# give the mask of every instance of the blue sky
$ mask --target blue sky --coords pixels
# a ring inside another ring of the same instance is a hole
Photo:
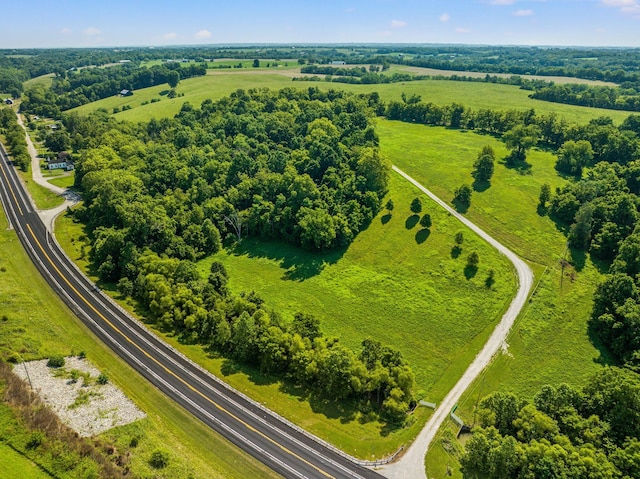
[[[123,46],[193,44],[249,43],[444,43],[542,45],[640,46],[640,0],[326,0],[322,1],[190,0],[110,0],[20,0],[6,3],[1,9],[0,48]]]

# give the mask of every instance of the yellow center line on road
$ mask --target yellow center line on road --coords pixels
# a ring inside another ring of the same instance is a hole
[[[4,177],[11,193],[14,199],[14,201],[19,211],[21,216],[24,216],[23,212],[20,206],[15,194],[8,177],[4,169],[4,167],[1,168]]]
[[[147,357],[184,385],[210,403],[218,409],[226,414],[251,431],[259,435],[286,453],[315,469],[327,478],[336,479],[336,478],[320,468],[306,460],[276,441],[253,427],[191,385],[182,378],[170,370],[147,352],[124,333],[93,306],[70,282],[61,272],[48,255],[34,233],[29,224],[26,225],[31,235],[41,251],[58,274],[65,282],[82,300],[91,310],[115,331],[123,337]]]

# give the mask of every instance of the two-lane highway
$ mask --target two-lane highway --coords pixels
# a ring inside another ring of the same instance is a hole
[[[382,478],[377,473],[357,464],[345,455],[300,430],[232,389],[187,359],[146,329],[141,323],[131,317],[98,290],[77,268],[65,254],[48,232],[37,214],[2,145],[0,145],[0,196],[10,224],[15,230],[29,256],[48,283],[90,330],[137,371],[163,392],[214,430],[283,476],[289,478],[347,479]]]

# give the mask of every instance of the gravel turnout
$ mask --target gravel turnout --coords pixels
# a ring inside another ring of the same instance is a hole
[[[24,380],[28,381],[41,398],[59,417],[62,421],[82,436],[87,437],[97,435],[114,427],[127,424],[147,416],[116,387],[109,382],[100,385],[97,380],[101,373],[85,359],[70,357],[65,359],[65,365],[60,368],[47,367],[47,359],[17,364],[13,371]]]

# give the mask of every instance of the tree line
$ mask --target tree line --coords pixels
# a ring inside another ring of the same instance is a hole
[[[630,85],[625,88],[602,86],[594,86],[574,84],[554,85],[550,85],[536,90],[530,97],[534,99],[583,106],[618,110],[635,111],[640,111],[640,82],[638,82],[632,87]]]
[[[18,124],[16,115],[11,108],[0,108],[0,129],[5,139],[4,143],[8,146],[11,157],[14,164],[24,171],[28,171],[29,166],[31,159],[28,149],[23,128]]]
[[[45,88],[41,86],[32,87],[23,93],[20,111],[49,117],[60,118],[61,112],[88,103],[115,95],[124,89],[129,90],[139,89],[168,83],[173,89],[181,79],[185,79],[206,74],[206,65],[192,64],[182,67],[180,63],[169,63],[162,65],[155,65],[149,68],[128,64],[120,65],[107,68],[89,68],[71,72],[63,72],[54,78],[51,88]]]

